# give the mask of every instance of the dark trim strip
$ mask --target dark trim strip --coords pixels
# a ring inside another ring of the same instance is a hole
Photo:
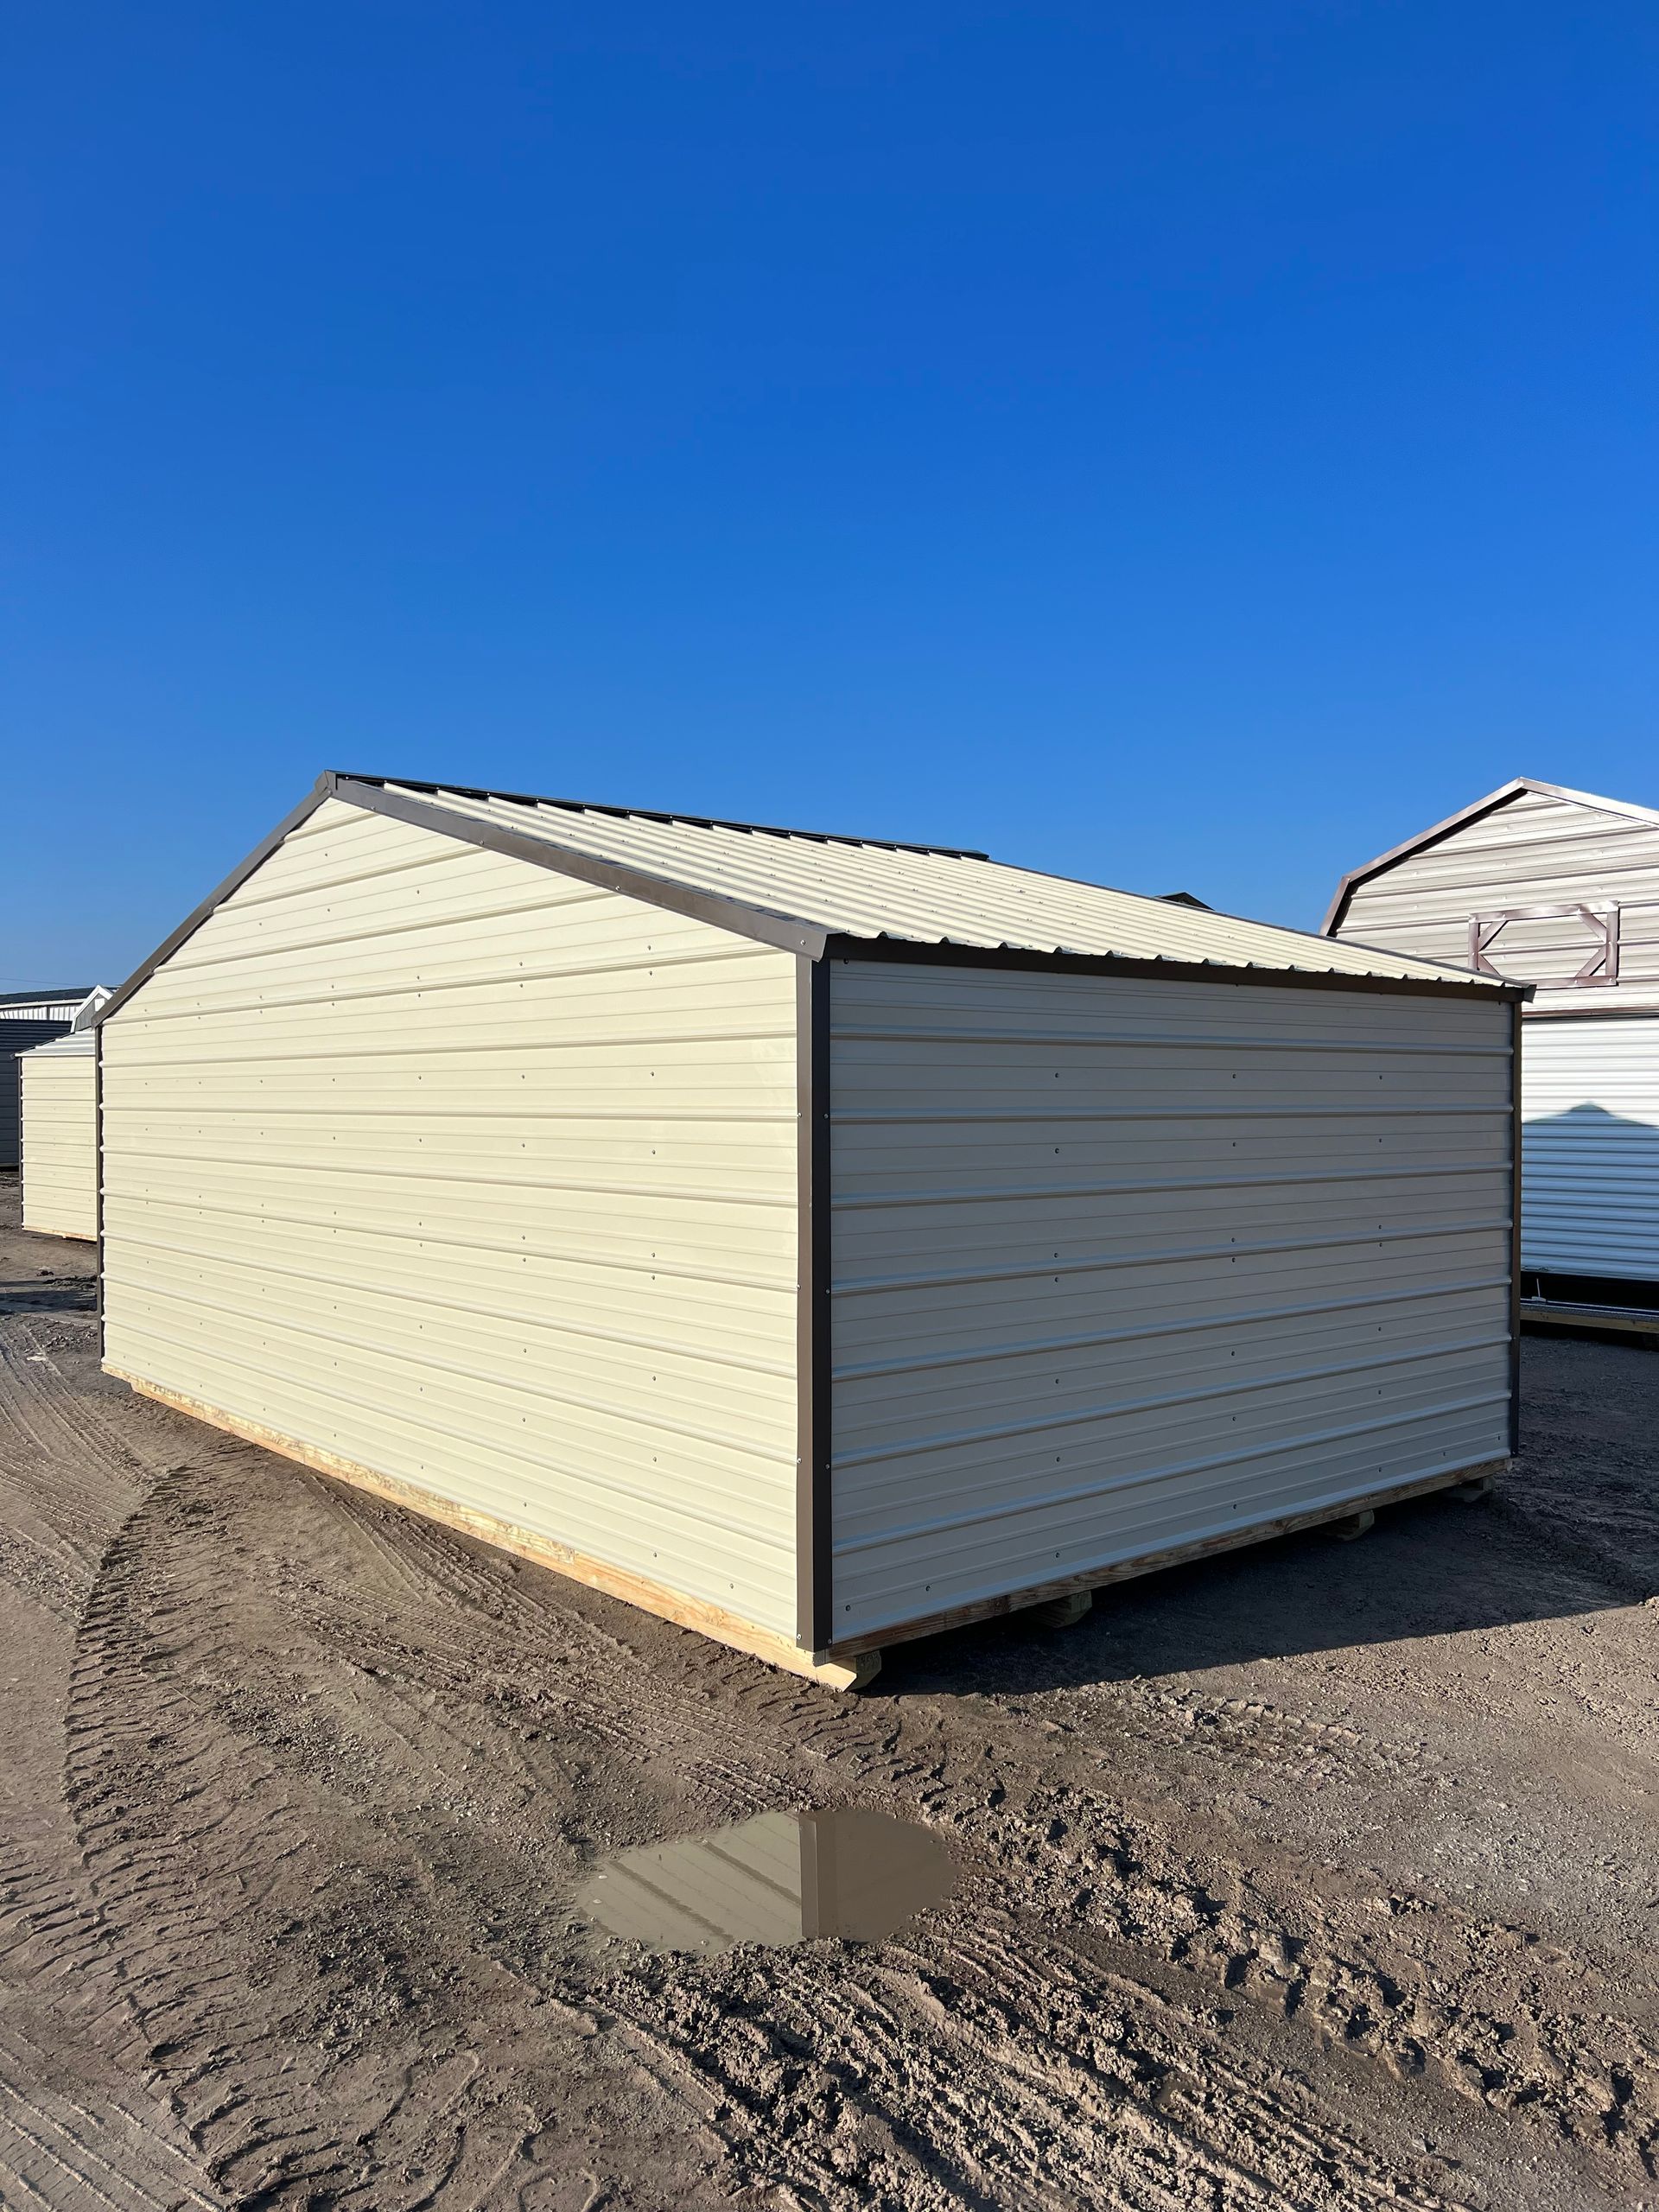
[[[825,938],[824,956],[835,959],[996,969],[1018,972],[1108,976],[1177,983],[1191,982],[1273,988],[1309,988],[1475,1000],[1491,1005],[1529,998],[1532,985],[1482,982],[1448,970],[1445,980],[1260,968],[1119,956],[1037,951],[1007,947],[976,947],[951,943],[931,944],[886,938],[864,939],[836,933]]]
[[[330,772],[325,772],[311,791],[155,950],[92,1018],[98,1024],[116,1014],[150,977],[321,804],[330,798],[479,848],[488,849],[708,923],[740,937],[818,959],[826,933],[820,928],[715,894],[697,892],[626,866],[565,851],[541,837],[518,834]]]
[[[667,911],[678,912],[735,935],[818,960],[827,935],[823,928],[720,894],[703,892],[623,864],[568,850],[550,843],[545,836],[521,834],[368,784],[337,778],[334,794],[343,802],[627,896]]]
[[[831,1220],[830,975],[829,964],[802,955],[797,964],[798,1267],[797,1295],[798,1402],[797,1544],[798,1641],[808,1651],[822,1650],[830,1639],[833,1613],[830,1501],[831,1421],[830,1252]]]
[[[1531,997],[1532,986],[1466,981],[1448,969],[1446,981],[1224,965],[1215,963],[853,937],[720,894],[703,892],[626,865],[565,850],[540,836],[523,835],[366,782],[326,771],[311,791],[187,918],[117,990],[92,1019],[99,1025],[118,1012],[143,984],[322,803],[334,797],[346,804],[696,919],[734,935],[818,961],[826,957],[1043,973],[1109,975],[1167,982],[1187,981],[1491,999]]]
[[[1527,1011],[1528,1020],[1592,1022],[1601,1020],[1627,1021],[1659,1019],[1659,1004],[1649,999],[1602,1005],[1558,1004],[1548,1001],[1529,1005]],[[1624,986],[1608,986],[1609,989],[1622,989]],[[1548,989],[1558,988],[1546,985],[1540,988]]]
[[[95,1211],[95,1302],[98,1356],[101,1366],[105,1353],[104,1139],[104,1097],[101,1031],[93,1030],[94,1089]]]
[[[325,772],[308,795],[281,821],[139,966],[92,1016],[89,1026],[97,1027],[115,1014],[143,984],[273,853],[292,830],[301,825],[333,792],[334,778]]]
[[[1522,1164],[1522,1011],[1518,1002],[1512,1007],[1511,1031],[1512,1068],[1511,1079],[1511,1169],[1510,1416],[1509,1450],[1512,1459],[1519,1452],[1521,1425],[1521,1332]]]
[[[1321,927],[1321,934],[1334,935],[1345,918],[1351,894],[1361,884],[1403,859],[1438,843],[1450,835],[1523,793],[1560,799],[1599,812],[1649,825],[1659,825],[1659,810],[1558,785],[1531,778],[1517,778],[1371,860],[1344,874]]]
[[[615,819],[633,819],[823,844],[834,843],[937,857],[985,861],[991,856],[984,851],[816,830],[626,806],[613,804],[436,783],[405,777],[387,778],[353,772],[337,772],[340,780],[384,787],[393,784],[401,790],[423,792],[440,798],[447,794],[473,799],[556,809],[575,813],[601,814]],[[1197,906],[1202,904],[1185,893],[1167,895]]]

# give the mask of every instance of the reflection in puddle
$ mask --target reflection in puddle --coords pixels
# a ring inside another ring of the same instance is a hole
[[[926,1828],[883,1814],[834,1808],[804,1814],[770,1813],[713,1834],[628,1851],[607,1860],[588,1878],[576,1901],[577,1911],[610,1934],[659,1950],[717,1954],[747,1942],[786,1948],[824,1935],[870,1942],[889,1935],[914,1913],[948,1897],[956,1884],[956,1867],[942,1844]]]

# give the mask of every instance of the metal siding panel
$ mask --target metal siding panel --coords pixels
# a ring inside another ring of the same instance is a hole
[[[836,963],[832,998],[834,1530],[836,1633],[853,1637],[1499,1457],[1509,1448],[1510,1011],[1474,1003]]]
[[[386,784],[388,793],[457,818],[548,843],[550,848],[638,869],[665,883],[740,900],[766,912],[856,937],[1216,963],[1219,966],[1450,980],[1422,963],[1284,929],[955,854],[893,849],[849,840],[767,832],[586,808],[567,803],[512,799]]]
[[[22,1055],[16,1063],[20,1087],[22,1227],[35,1231],[92,1240],[97,1236],[95,1069],[90,1034],[59,1039]]]
[[[1659,1015],[1525,1024],[1522,1046],[1522,1267],[1529,1270],[1659,1281]]]
[[[796,964],[791,956],[341,804],[322,806],[103,1026],[106,1361],[113,1367],[783,1633],[795,1634]]]
[[[1659,1001],[1659,824],[1599,811],[1578,801],[1524,791],[1436,842],[1383,868],[1355,887],[1338,933],[1341,941],[1466,967],[1471,916],[1511,908],[1616,901],[1620,906],[1619,982],[1606,989],[1574,986],[1563,980],[1587,957],[1592,944],[1582,925],[1561,917],[1509,924],[1491,948],[1490,959],[1508,976],[1540,986],[1529,1017],[1555,1005],[1576,1012]]]
[[[73,1009],[70,1007],[57,1018],[31,1006],[24,1014],[0,1014],[0,1168],[18,1166],[20,1163],[21,1119],[19,1096],[18,1056],[67,1033]]]

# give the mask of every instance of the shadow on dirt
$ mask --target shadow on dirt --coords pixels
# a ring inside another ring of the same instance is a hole
[[[16,1315],[34,1313],[51,1314],[90,1313],[96,1310],[96,1289],[90,1281],[43,1276],[38,1280],[0,1281],[0,1314]]]
[[[1637,1604],[1659,1586],[1659,1563],[1588,1573],[1549,1539],[1548,1549],[1503,1503],[1474,1509],[1425,1499],[1398,1507],[1358,1544],[1344,1545],[1315,1532],[1272,1541],[1224,1558],[1166,1570],[1098,1591],[1092,1612],[1074,1628],[1058,1633],[1022,1627],[1016,1617],[887,1651],[879,1687],[887,1694],[1045,1690],[1233,1665],[1263,1659],[1564,1618]]]
[[[1433,1495],[1381,1511],[1373,1532],[1351,1545],[1314,1530],[1100,1589],[1092,1612],[1073,1629],[1048,1633],[1009,1618],[887,1650],[878,1688],[889,1695],[1041,1691],[1586,1615],[1634,1605],[1659,1591],[1659,1497],[1649,1440],[1659,1420],[1659,1363],[1627,1346],[1554,1342],[1526,1347],[1522,1459],[1488,1503],[1471,1506]],[[1556,1403],[1567,1382],[1599,1397],[1602,1419],[1560,1423]]]

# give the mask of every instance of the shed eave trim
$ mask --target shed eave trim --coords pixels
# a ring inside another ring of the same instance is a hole
[[[91,1015],[86,1026],[96,1029],[118,1012],[166,961],[229,899],[281,844],[333,794],[335,779],[332,772],[324,772],[311,791],[226,877]]]
[[[702,891],[632,866],[560,846],[542,830],[532,835],[518,833],[496,823],[482,822],[400,791],[346,778],[333,778],[333,795],[343,802],[570,877],[668,911],[678,912],[741,937],[817,960],[823,957],[827,931],[805,920],[721,894]]]
[[[1090,974],[1160,981],[1334,989],[1471,998],[1490,1004],[1531,998],[1533,985],[1480,980],[1448,969],[1442,978],[1432,974],[1399,976],[1145,957],[981,945],[947,939],[927,940],[836,932],[828,935],[823,952],[829,958],[988,968],[1058,974]]]

